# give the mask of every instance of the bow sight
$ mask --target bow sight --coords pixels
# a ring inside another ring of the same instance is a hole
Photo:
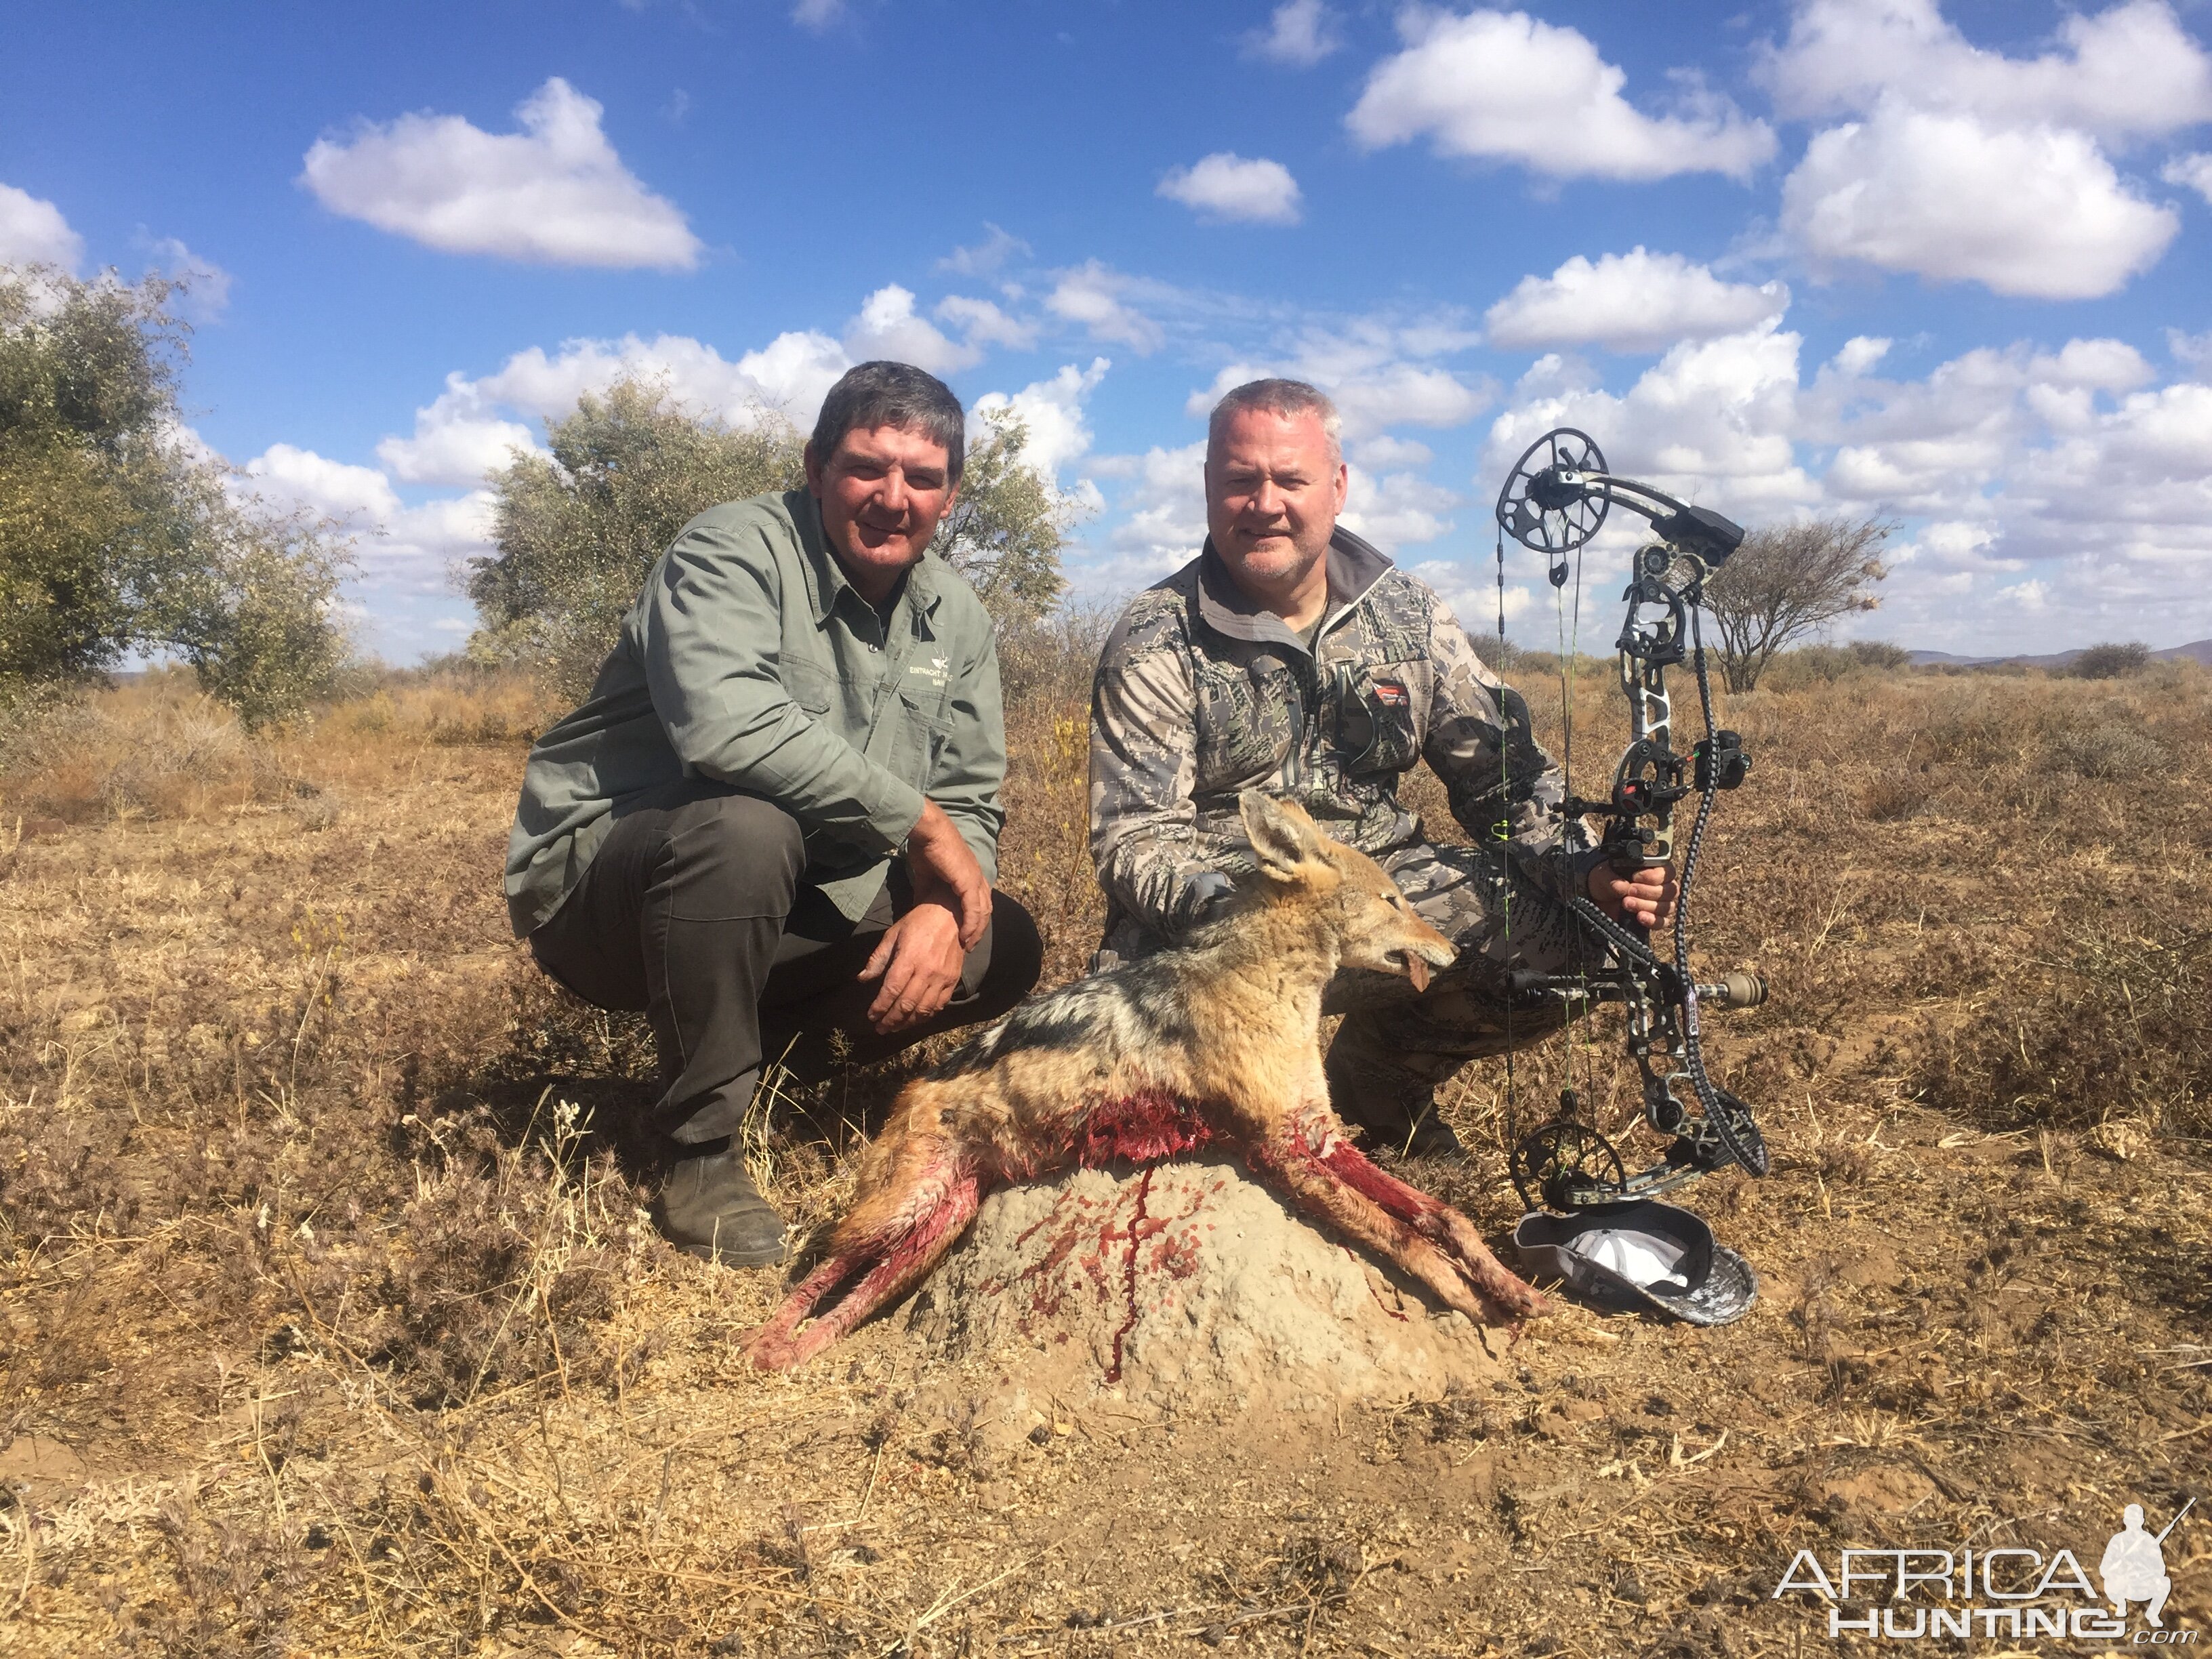
[[[1577,1091],[1562,1091],[1560,1115],[1516,1142],[1510,1158],[1511,1177],[1525,1202],[1563,1210],[1661,1193],[1733,1163],[1758,1176],[1769,1169],[1764,1143],[1748,1106],[1709,1078],[1701,1053],[1700,1006],[1751,1007],[1765,1001],[1765,986],[1756,975],[1739,971],[1701,985],[1689,973],[1688,908],[1700,850],[1717,793],[1742,783],[1752,761],[1737,732],[1716,730],[1699,622],[1705,579],[1740,546],[1745,532],[1719,514],[1679,501],[1648,484],[1612,476],[1596,444],[1583,432],[1561,428],[1540,437],[1517,461],[1497,501],[1501,602],[1504,533],[1547,558],[1551,585],[1563,588],[1574,558],[1600,530],[1615,502],[1650,520],[1651,538],[1635,553],[1626,592],[1627,615],[1616,643],[1620,684],[1630,705],[1630,737],[1604,800],[1567,795],[1558,810],[1567,821],[1563,860],[1589,846],[1583,819],[1602,814],[1606,827],[1596,844],[1618,868],[1656,867],[1673,860],[1674,805],[1694,794],[1698,803],[1682,863],[1669,957],[1657,953],[1644,929],[1614,919],[1565,882],[1572,914],[1606,950],[1607,966],[1567,975],[1513,971],[1511,990],[1581,1005],[1616,1000],[1625,1006],[1628,1050],[1640,1068],[1646,1121],[1672,1141],[1660,1163],[1632,1176],[1608,1139],[1583,1119]],[[1687,661],[1695,671],[1705,736],[1685,755],[1675,750],[1665,669]]]

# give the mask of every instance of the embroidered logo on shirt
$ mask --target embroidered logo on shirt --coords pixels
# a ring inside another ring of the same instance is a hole
[[[925,665],[910,665],[908,672],[911,674],[927,676],[934,687],[941,688],[946,684],[949,670],[949,659],[943,657],[933,657]]]
[[[1409,706],[1410,699],[1408,690],[1402,683],[1395,680],[1377,679],[1373,683],[1375,694],[1378,701],[1387,707],[1401,708]]]

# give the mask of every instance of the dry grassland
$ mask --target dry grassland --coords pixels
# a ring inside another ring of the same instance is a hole
[[[402,679],[258,747],[172,679],[125,689],[15,745],[1,784],[0,912],[0,1651],[32,1654],[958,1654],[1192,1652],[1210,1643],[1273,1654],[1792,1654],[1829,1644],[1816,1606],[1767,1596],[1796,1550],[1882,1546],[2070,1547],[2091,1567],[2130,1500],[2162,1526],[2212,1466],[2212,1226],[2205,1214],[2212,1096],[2204,871],[2212,862],[2212,677],[2177,664],[2124,683],[1899,675],[1762,690],[1729,712],[1758,752],[1751,787],[1725,802],[1697,908],[1705,962],[1765,973],[1773,1000],[1715,1031],[1719,1072],[1760,1108],[1777,1166],[1765,1182],[1714,1177],[1688,1197],[1762,1273],[1764,1298],[1745,1322],[1713,1332],[1569,1310],[1498,1343],[1508,1378],[1479,1398],[1261,1423],[1202,1401],[1171,1419],[1072,1399],[1019,1424],[985,1420],[985,1379],[922,1367],[894,1315],[793,1379],[751,1375],[735,1341],[779,1293],[775,1273],[711,1269],[666,1250],[642,1219],[618,1128],[650,1068],[637,1027],[558,1001],[508,940],[496,875],[534,703],[521,688]],[[1082,710],[1031,697],[1018,717],[1005,880],[1040,916],[1056,982],[1091,948],[1098,908],[1082,847]],[[835,1205],[845,1150],[897,1081],[878,1073],[786,1091],[753,1127],[752,1148],[792,1212],[817,1218]],[[1501,1070],[1478,1066],[1455,1085],[1449,1113],[1484,1158],[1444,1185],[1496,1239],[1518,1210],[1503,1179]],[[1523,1127],[1574,1070],[1614,1123],[1634,1104],[1605,1027],[1521,1062]],[[2201,1509],[2167,1540],[2175,1626],[2212,1620],[2212,1534]],[[1613,752],[1616,695],[1598,670],[1577,680],[1581,782]],[[1559,702],[1534,665],[1521,677],[1548,719]]]

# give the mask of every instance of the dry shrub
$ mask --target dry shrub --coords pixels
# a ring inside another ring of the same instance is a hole
[[[443,661],[416,669],[381,672],[364,695],[335,704],[322,715],[324,732],[392,744],[526,748],[538,732],[566,710],[555,705],[545,688],[520,673],[483,669],[464,662]]]
[[[997,643],[1004,697],[1011,720],[1017,720],[1025,706],[1039,705],[1056,709],[1071,705],[1088,707],[1096,660],[1119,611],[1119,605],[1070,605],[1033,622],[1001,623],[998,630]]]
[[[562,1100],[550,1104],[537,1127],[542,1131],[519,1146],[504,1144],[483,1108],[422,1127],[433,1166],[419,1175],[417,1195],[400,1212],[398,1237],[384,1274],[382,1298],[389,1312],[368,1339],[416,1382],[420,1405],[466,1401],[485,1387],[558,1375],[564,1383],[609,1378],[611,1363],[596,1339],[632,1256],[644,1245],[636,1197],[605,1157],[588,1158],[579,1109]]]
[[[275,748],[249,738],[233,713],[199,690],[187,672],[159,670],[109,696],[86,702],[50,704],[12,731],[0,756],[9,805],[21,813],[76,823],[101,819],[205,817],[240,805],[287,799],[304,787],[288,775]]]
[[[1880,773],[1862,789],[1859,795],[1859,808],[1863,817],[1877,823],[1900,822],[1919,815],[1929,805],[1931,793],[1926,775],[1918,773],[1901,770]]]
[[[1914,1083],[1922,1099],[1983,1125],[2004,1130],[2023,1127],[2078,1127],[2130,1116],[2199,1136],[2212,1130],[2212,976],[2204,965],[2212,929],[2193,928],[2155,940],[2100,931],[2076,933],[2063,961],[2024,963],[1978,1005],[1967,1022],[1950,1033],[1930,1032]]]
[[[363,672],[360,694],[314,711],[280,732],[248,732],[231,710],[200,690],[188,670],[162,667],[88,698],[52,700],[11,712],[0,735],[0,799],[10,813],[73,823],[115,820],[225,821],[238,813],[283,804],[297,806],[311,828],[326,827],[332,811],[309,805],[333,784],[380,781],[363,774],[415,764],[425,748],[476,746],[525,749],[551,717],[542,690],[518,675],[459,670]]]
[[[202,1515],[185,1497],[161,1503],[153,1516],[153,1529],[161,1540],[174,1587],[173,1595],[148,1601],[138,1610],[140,1626],[125,1637],[128,1649],[180,1659],[199,1656],[281,1654],[295,1650],[289,1626],[292,1598],[305,1576],[292,1540]]]
[[[480,1080],[514,1081],[556,1077],[592,1077],[643,1083],[656,1077],[657,1057],[649,1024],[643,1013],[605,1010],[581,1000],[532,967],[525,966],[507,983],[510,1007],[498,1053],[478,1058]]]
[[[2049,753],[2058,766],[2082,778],[2100,781],[2129,781],[2165,772],[2172,764],[2172,756],[2165,745],[2132,725],[2110,722],[2060,731],[2051,738]]]
[[[1759,688],[1771,691],[1788,691],[1822,686],[1846,678],[1861,675],[1893,675],[1910,670],[1911,655],[1903,648],[1882,641],[1860,641],[1841,645],[1814,644],[1778,654],[1759,678]]]

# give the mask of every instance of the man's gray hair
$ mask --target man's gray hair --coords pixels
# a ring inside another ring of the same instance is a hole
[[[1335,404],[1326,394],[1308,382],[1284,378],[1267,378],[1244,383],[1224,394],[1213,408],[1209,420],[1208,453],[1217,447],[1229,422],[1243,411],[1265,412],[1291,420],[1310,414],[1316,416],[1328,441],[1332,465],[1342,463],[1341,419]]]
[[[870,430],[888,426],[918,434],[940,445],[946,451],[948,481],[957,483],[964,465],[964,413],[957,397],[940,380],[917,367],[902,362],[879,360],[864,362],[846,372],[826,395],[810,441],[817,463],[827,464],[845,434],[855,429]]]

